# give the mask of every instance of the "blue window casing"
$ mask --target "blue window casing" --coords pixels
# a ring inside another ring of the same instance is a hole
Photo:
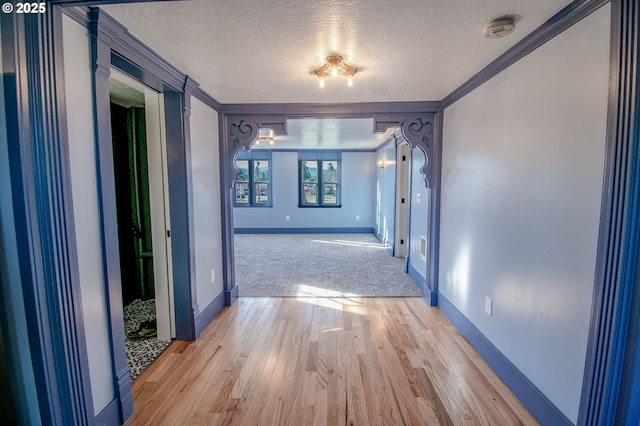
[[[273,185],[272,178],[272,169],[273,165],[272,160],[271,151],[261,151],[263,150],[247,151],[242,150],[237,154],[235,163],[237,168],[241,170],[240,174],[236,178],[234,185],[234,192],[233,199],[234,207],[272,207],[272,189]],[[241,199],[246,199],[246,202],[242,202]]]
[[[340,151],[300,151],[299,156],[298,167],[299,207],[304,208],[312,207],[329,208],[341,208],[341,174],[342,168]],[[308,163],[312,163],[312,167],[308,167]]]

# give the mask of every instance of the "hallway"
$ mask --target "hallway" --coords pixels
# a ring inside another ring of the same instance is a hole
[[[242,298],[234,305],[224,309],[195,342],[176,341],[133,385],[135,413],[127,425],[162,424],[256,424],[290,425],[443,424],[538,424],[535,420],[437,308],[430,307],[420,298],[347,299],[315,298]]]

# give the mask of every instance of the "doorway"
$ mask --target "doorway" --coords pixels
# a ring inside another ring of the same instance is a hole
[[[162,99],[159,93],[113,69],[110,81],[110,105],[118,236],[120,260],[121,284],[127,360],[133,380],[144,370],[166,349],[175,335],[171,294],[169,245],[166,173],[162,116]]]

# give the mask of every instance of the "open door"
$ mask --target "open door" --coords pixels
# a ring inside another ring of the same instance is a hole
[[[394,257],[406,258],[408,252],[408,234],[410,190],[409,185],[410,159],[409,143],[404,142],[396,146],[396,198],[395,221],[395,244]]]
[[[175,336],[171,275],[170,240],[166,161],[162,95],[116,70],[112,70],[111,97],[112,131],[114,155],[114,168],[123,300],[124,307],[136,300],[148,301],[155,300],[155,329],[158,340],[169,340]]]

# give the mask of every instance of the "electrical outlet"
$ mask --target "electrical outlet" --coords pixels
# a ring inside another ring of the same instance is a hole
[[[356,215],[355,218],[356,221],[359,221],[360,220],[360,216],[358,215]]]
[[[290,221],[290,216],[288,215],[285,216],[285,221]]]
[[[210,272],[210,279],[211,283],[214,283],[215,281],[215,269],[212,269]]]
[[[490,316],[492,315],[492,299],[486,296],[485,299],[485,313]]]

